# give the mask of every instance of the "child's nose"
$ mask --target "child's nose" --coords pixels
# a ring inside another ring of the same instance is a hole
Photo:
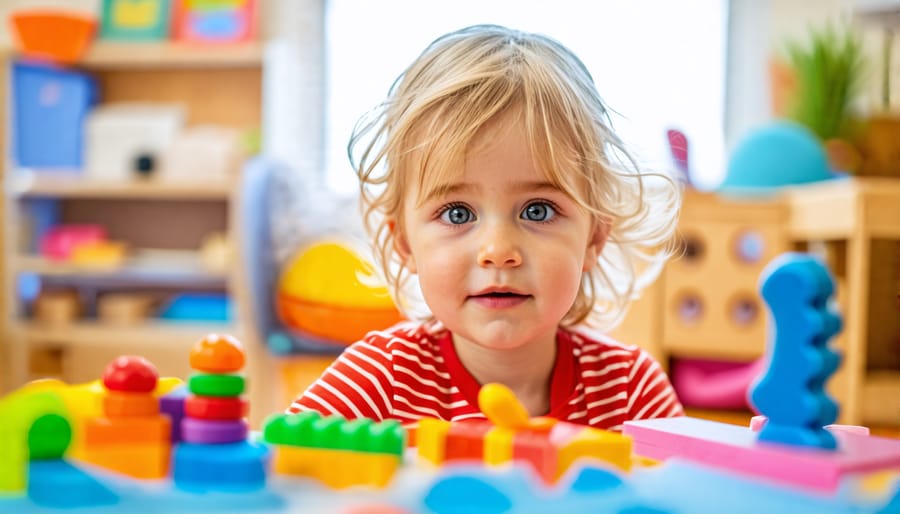
[[[510,229],[499,227],[492,227],[485,231],[480,246],[478,256],[477,255],[479,265],[483,267],[516,267],[520,265],[522,261],[522,256],[514,237],[509,233]]]

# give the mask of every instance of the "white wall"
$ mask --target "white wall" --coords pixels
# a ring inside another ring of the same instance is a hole
[[[729,16],[729,47],[727,53],[725,115],[724,124],[726,155],[741,135],[754,127],[766,122],[769,118],[770,95],[767,85],[767,72],[769,31],[768,14],[772,0],[731,0]]]
[[[324,18],[325,0],[268,0],[270,10],[266,29],[270,41],[265,63],[263,127],[266,154],[292,165],[298,173],[306,177],[319,177],[323,168],[325,107]]]

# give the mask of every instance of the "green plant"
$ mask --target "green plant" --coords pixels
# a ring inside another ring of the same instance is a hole
[[[788,61],[795,72],[796,88],[788,109],[788,117],[810,129],[823,140],[848,137],[851,130],[851,103],[861,84],[864,65],[863,47],[857,34],[848,28],[837,28],[830,24],[820,28],[810,28],[808,40],[804,42],[791,41],[786,44]]]

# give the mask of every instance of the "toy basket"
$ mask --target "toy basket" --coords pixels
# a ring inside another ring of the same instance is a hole
[[[26,57],[62,64],[71,64],[77,62],[85,52],[93,39],[97,28],[96,18],[81,13],[47,10],[24,10],[11,13],[9,20],[10,27],[16,51]]]

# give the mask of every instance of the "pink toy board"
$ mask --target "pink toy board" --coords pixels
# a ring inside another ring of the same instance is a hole
[[[834,491],[844,475],[900,467],[900,440],[861,435],[844,430],[831,430],[838,442],[839,450],[833,451],[757,441],[758,434],[749,428],[689,417],[632,421],[625,423],[624,433],[634,438],[634,453],[659,460],[678,457],[765,479],[823,491]]]

